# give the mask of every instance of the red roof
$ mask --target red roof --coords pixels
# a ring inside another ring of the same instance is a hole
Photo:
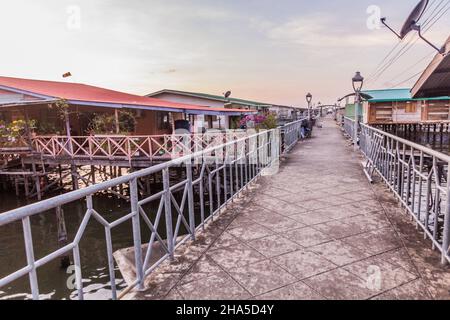
[[[102,88],[83,84],[75,83],[35,80],[6,77],[0,77],[0,86],[6,87],[26,92],[26,93],[42,95],[50,98],[63,99],[73,102],[82,102],[108,104],[121,105],[175,109],[182,109],[182,111],[203,111],[227,113],[235,113],[240,111],[221,108],[212,108],[210,107],[176,103],[154,98],[145,97]]]

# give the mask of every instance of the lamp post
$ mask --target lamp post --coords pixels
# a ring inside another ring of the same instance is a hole
[[[308,104],[308,119],[310,122],[311,118],[311,110],[312,94],[310,93],[309,92],[306,96],[306,100]]]
[[[358,151],[358,138],[359,118],[359,114],[358,112],[361,101],[361,92],[364,82],[364,78],[361,74],[360,72],[356,72],[355,76],[352,78],[352,82],[353,88],[355,92],[355,112],[354,133],[354,149]]]

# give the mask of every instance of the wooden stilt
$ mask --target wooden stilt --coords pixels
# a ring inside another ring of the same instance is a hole
[[[62,188],[64,187],[63,180],[62,176],[63,176],[62,170],[62,166],[60,165],[58,165],[58,169],[59,181],[59,187]]]
[[[79,188],[79,183],[77,171],[77,167],[73,164],[71,166],[71,170],[72,186],[73,190],[78,190]]]
[[[14,177],[15,192],[17,197],[21,196],[20,195],[19,188],[19,183],[17,175],[16,177]]]
[[[30,197],[29,196],[29,184],[28,177],[29,176],[25,175],[23,177],[24,186],[24,190],[26,198]],[[23,158],[21,158],[22,170],[24,173],[26,170],[26,168],[24,163]]]
[[[38,200],[42,200],[41,186],[40,181],[40,177],[37,171],[37,167],[35,162],[33,159],[32,164],[32,168],[33,176],[35,181],[35,185],[36,193]]]
[[[149,197],[151,194],[151,177],[146,177],[146,193]]]
[[[93,184],[96,184],[96,170],[94,165],[91,165],[91,169],[92,179]]]
[[[123,195],[124,195],[123,185],[120,185],[119,188],[119,193]],[[118,177],[121,177],[122,175],[122,168],[120,167],[116,168],[118,169]]]
[[[67,245],[68,243],[67,231],[63,209],[59,206],[56,209],[56,218],[57,228],[58,246],[61,248]],[[61,264],[60,264],[62,269],[67,269],[71,264],[70,257],[67,255],[61,257]]]

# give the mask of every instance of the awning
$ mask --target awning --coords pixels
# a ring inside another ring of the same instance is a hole
[[[411,91],[413,98],[429,98],[441,96],[450,96],[450,36],[446,43],[446,55],[437,54],[433,60],[421,76]]]

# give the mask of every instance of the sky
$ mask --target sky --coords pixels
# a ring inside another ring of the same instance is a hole
[[[387,0],[314,0],[126,0],[21,0],[9,1],[3,0],[0,16],[0,27],[2,31],[2,46],[0,64],[0,75],[36,79],[63,81],[61,75],[69,71],[73,74],[72,81],[143,95],[165,88],[219,94],[231,90],[233,97],[251,99],[269,103],[299,106],[305,105],[305,94],[312,92],[315,103],[330,104],[351,91],[351,78],[357,70],[367,78],[366,89],[397,87],[411,87],[434,55],[433,50],[419,40],[377,78],[373,76],[383,59],[399,42],[394,35],[375,23],[377,17],[386,16],[395,29],[399,29],[418,0],[391,1]],[[450,33],[450,11],[445,12],[446,6],[450,7],[450,0],[431,0],[431,5],[424,19],[442,6],[442,16],[425,35],[437,45],[442,46]],[[415,34],[402,42],[413,41]]]

